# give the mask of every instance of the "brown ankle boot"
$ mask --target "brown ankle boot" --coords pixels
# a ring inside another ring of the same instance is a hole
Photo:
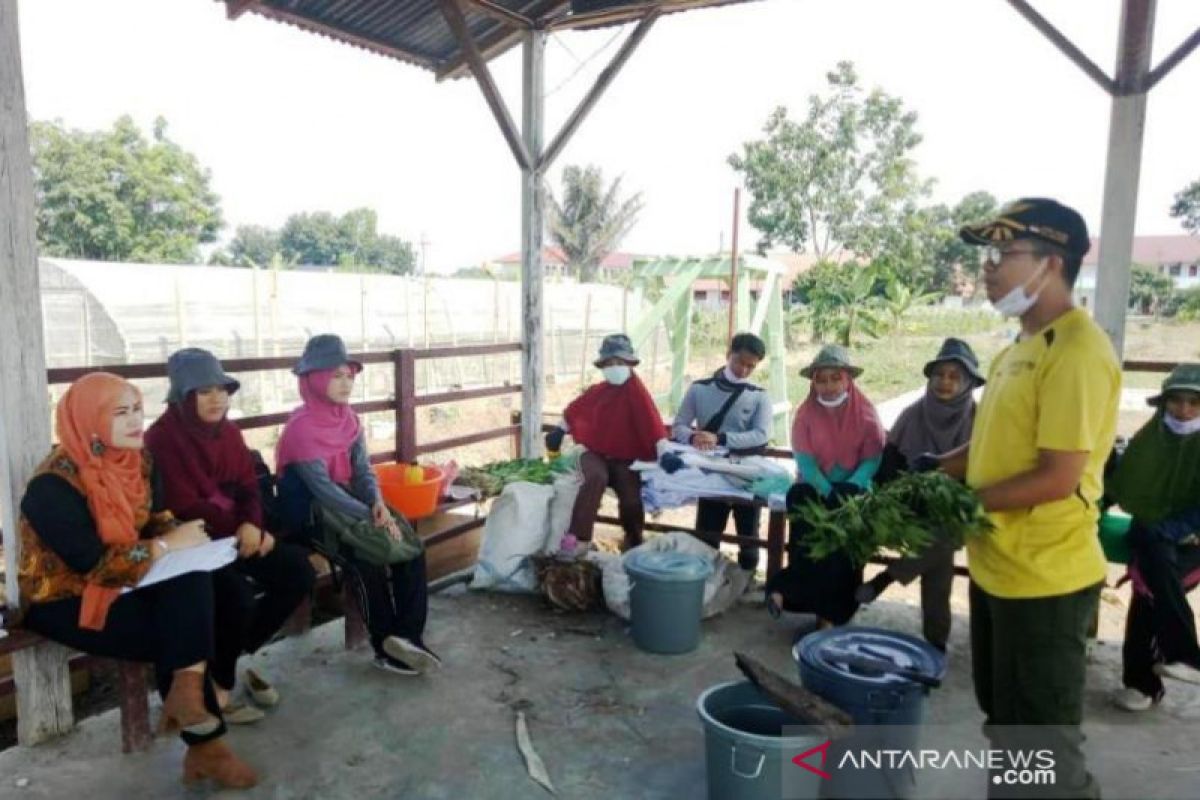
[[[206,709],[204,702],[203,690],[205,677],[204,672],[190,671],[176,671],[174,675],[171,688],[163,702],[161,729],[165,732],[171,732],[182,728],[199,735],[210,733],[220,725],[219,720]]]
[[[212,779],[225,788],[250,788],[257,784],[259,778],[252,768],[236,756],[222,738],[188,746],[183,765],[183,782],[190,785],[205,779]]]

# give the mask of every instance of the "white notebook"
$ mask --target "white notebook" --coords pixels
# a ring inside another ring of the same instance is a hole
[[[203,571],[210,572],[222,568],[235,560],[237,556],[236,537],[228,537],[190,548],[170,551],[155,562],[143,578],[135,587],[125,588],[123,592],[131,591],[148,586],[191,572]]]

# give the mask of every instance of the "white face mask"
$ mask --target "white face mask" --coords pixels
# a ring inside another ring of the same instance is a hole
[[[622,385],[628,380],[631,374],[631,370],[629,366],[625,365],[614,365],[601,368],[602,373],[606,381],[613,385]]]
[[[735,384],[749,383],[749,378],[740,378],[735,375],[727,364],[724,368],[723,374],[726,381]]]
[[[1045,270],[1044,265],[1025,284],[1015,287],[1003,297],[992,304],[995,310],[1006,317],[1019,317],[1023,315],[1036,304],[1042,290],[1040,285],[1037,291],[1031,294],[1026,294],[1026,287],[1038,280]]]
[[[1200,432],[1200,416],[1188,421],[1179,420],[1167,412],[1163,417],[1164,424],[1171,432],[1182,436]]]
[[[845,403],[848,397],[848,391],[844,391],[832,400],[826,400],[818,395],[816,398],[819,403],[824,407],[829,408],[835,408],[840,406]]]

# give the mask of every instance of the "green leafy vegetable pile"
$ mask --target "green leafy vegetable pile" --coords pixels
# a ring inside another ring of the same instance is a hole
[[[478,489],[484,498],[498,496],[508,484],[518,482],[528,482],[546,485],[552,484],[557,476],[574,468],[573,461],[562,456],[549,462],[539,459],[517,459],[506,461],[493,462],[480,467],[464,467],[458,477],[456,483]]]
[[[963,545],[967,537],[985,533],[993,527],[972,491],[941,472],[924,473],[908,473],[868,493],[849,498],[836,509],[828,509],[818,502],[810,502],[795,510],[792,517],[801,519],[812,528],[804,537],[804,545],[810,557],[817,560],[841,550],[857,565],[864,565],[882,549],[905,555],[920,554],[933,540],[935,535],[946,537],[956,548]]]

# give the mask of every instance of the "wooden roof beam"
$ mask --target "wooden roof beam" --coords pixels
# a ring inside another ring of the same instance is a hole
[[[443,16],[458,41],[468,65],[514,156],[523,170],[530,171],[535,166],[504,100],[497,87],[485,60],[471,34],[458,0],[438,0]]]
[[[544,172],[556,158],[610,85],[629,58],[643,40],[661,14],[661,7],[651,7],[598,77],[594,84],[565,123],[558,134],[547,148],[538,165],[539,171]]]
[[[502,29],[481,36],[475,44],[484,59],[489,60],[503,53],[522,42],[526,30],[519,28]],[[536,28],[540,22],[547,14],[555,13],[569,6],[569,0],[539,0],[527,5],[521,13],[522,16],[535,21]],[[440,65],[435,72],[438,81],[460,78],[469,72],[469,66],[464,52]]]
[[[1065,55],[1078,66],[1110,95],[1118,95],[1118,88],[1115,82],[1068,38],[1036,10],[1025,0],[1008,0],[1009,4],[1028,21]]]
[[[1152,69],[1146,78],[1144,91],[1149,91],[1175,67],[1190,55],[1200,44],[1200,28],[1198,28],[1173,51],[1157,66]]]
[[[581,28],[614,25],[635,21],[644,17],[650,10],[659,9],[664,13],[744,3],[750,0],[655,0],[651,2],[645,2],[580,14],[567,14],[551,18],[547,16],[540,20],[547,30],[553,32]],[[560,12],[568,9],[562,8]]]
[[[477,10],[511,26],[527,30],[533,28],[535,24],[532,19],[489,0],[466,0]]]

